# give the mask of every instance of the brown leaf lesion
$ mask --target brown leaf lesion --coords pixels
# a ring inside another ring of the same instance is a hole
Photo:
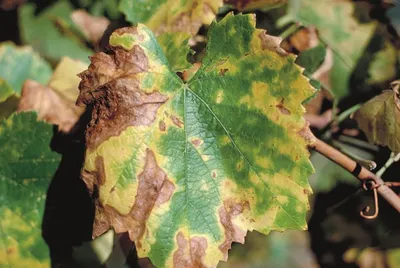
[[[22,89],[21,98],[19,102],[18,111],[37,111],[39,120],[44,120],[48,123],[58,125],[59,130],[68,134],[74,127],[85,110],[80,107],[76,106],[74,102],[65,98],[49,87],[41,84],[33,80],[28,79],[24,84]]]
[[[219,209],[219,215],[221,223],[224,229],[225,237],[224,242],[218,247],[223,253],[226,261],[228,256],[228,250],[230,249],[233,242],[243,243],[248,230],[241,229],[233,223],[234,218],[241,214],[246,210],[250,210],[250,205],[248,201],[237,201],[229,199],[224,201],[224,206]]]
[[[108,53],[100,52],[91,57],[91,64],[88,69],[79,75],[82,80],[79,87],[80,93],[77,102],[78,105],[87,105],[93,107],[92,114],[92,119],[89,124],[86,132],[87,148],[94,149],[102,142],[113,136],[117,136],[129,126],[151,125],[155,121],[158,108],[168,100],[168,97],[155,90],[149,93],[142,90],[140,80],[136,74],[149,71],[149,63],[146,55],[143,49],[138,45],[134,45],[129,51],[119,46],[111,46]],[[118,29],[115,33],[120,35],[125,33],[138,34],[136,27]]]
[[[146,230],[146,223],[154,207],[160,205],[169,201],[175,189],[175,185],[169,180],[165,172],[158,165],[154,154],[150,149],[146,149],[145,163],[142,171],[138,176],[138,184],[137,195],[131,210],[128,214],[123,215],[114,208],[108,205],[103,205],[95,195],[96,211],[93,232],[93,237],[97,237],[113,227],[117,233],[128,232],[131,240],[136,242],[136,246],[140,249],[141,245],[140,240],[144,235]],[[97,169],[95,173],[98,177],[94,180],[92,177],[94,173],[90,172],[83,173],[84,179],[89,188],[92,187],[87,181],[95,182],[97,185],[106,179],[99,170],[97,166],[97,158],[96,160],[96,167]]]
[[[204,256],[206,255],[206,251],[208,244],[206,238],[200,237],[195,236],[188,239],[186,239],[183,233],[179,232],[176,237],[176,242],[179,248],[175,252],[173,256],[173,261],[174,267],[179,268],[183,268],[190,267],[197,268],[208,267],[204,263]]]

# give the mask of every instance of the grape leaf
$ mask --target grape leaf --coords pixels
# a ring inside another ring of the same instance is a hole
[[[20,95],[22,86],[26,79],[33,79],[43,84],[47,83],[51,76],[52,72],[51,66],[29,47],[18,47],[11,43],[7,42],[0,45],[0,78],[2,81],[0,95],[0,102],[3,101],[12,94]]]
[[[93,105],[92,119],[87,128],[86,137],[87,150],[82,176],[95,201],[96,211],[93,234],[95,238],[112,227],[118,232],[127,232],[136,245],[140,257],[148,256],[156,267],[171,267],[216,266],[219,260],[227,258],[227,252],[233,241],[243,243],[247,230],[256,230],[265,234],[273,230],[306,229],[305,213],[309,209],[308,196],[311,192],[307,179],[313,170],[306,147],[310,140],[304,137],[308,131],[301,102],[313,94],[314,90],[302,74],[302,68],[294,64],[295,56],[287,53],[279,47],[280,39],[255,28],[255,17],[251,15],[228,15],[222,20],[212,25],[208,34],[207,52],[200,70],[185,84],[172,70],[151,31],[141,23],[136,27],[119,29],[111,35],[109,54],[99,53],[93,56],[88,70],[82,73],[78,104]]]
[[[74,25],[70,17],[73,10],[71,5],[65,1],[57,1],[57,2],[40,13],[36,17],[36,6],[32,3],[27,3],[20,8],[19,17],[19,24],[21,31],[21,37],[24,42],[29,44],[44,57],[53,62],[58,62],[64,55],[74,59],[78,59],[85,62],[88,62],[88,56],[92,53],[90,49],[86,48],[85,44],[79,42],[77,36],[64,34],[59,28],[63,25]]]
[[[87,10],[94,16],[105,16],[112,20],[116,20],[122,15],[119,11],[118,6],[119,1],[117,0],[78,0],[77,3],[81,8],[85,8]]]
[[[132,23],[136,23],[140,22],[145,24],[158,35],[165,32],[183,32],[191,34],[192,36],[196,35],[200,27],[204,24],[208,25],[212,22],[223,3],[223,0],[185,0],[181,1],[171,0],[152,0],[148,1],[132,0],[121,0],[120,5],[120,11],[125,14],[126,20]]]
[[[51,151],[50,144],[53,133],[51,125],[36,120],[37,116],[34,112],[14,114],[7,119],[0,122],[0,216],[0,267],[49,267],[50,262],[48,248],[41,235],[41,224],[45,206],[46,194],[49,183],[58,166],[60,159],[59,155]]]
[[[77,74],[78,74],[87,68],[87,64],[79,61],[64,57],[57,66],[47,86],[45,86],[33,80],[27,80],[24,85],[18,107],[18,111],[30,111],[35,110],[38,114],[38,119],[43,120],[49,123],[57,125],[59,130],[65,133],[69,133],[74,127],[78,121],[84,110],[82,107],[78,107],[75,103],[79,93],[78,87],[80,80]]]
[[[157,37],[157,40],[163,51],[170,65],[172,70],[176,72],[181,71],[188,69],[193,65],[189,62],[187,58],[189,54],[194,54],[190,47],[188,43],[190,35],[185,33],[180,32],[178,33],[164,33]]]
[[[78,75],[80,73],[86,69],[88,65],[86,63],[66,57],[63,57],[57,66],[48,84],[48,86],[60,94],[66,99],[70,101],[75,103],[79,94],[78,86],[80,82]]]
[[[287,15],[283,17],[278,21],[278,25],[282,26],[292,21],[299,22],[306,26],[313,25],[317,27],[320,39],[334,51],[333,66],[330,73],[330,87],[335,96],[339,98],[347,95],[349,88],[349,80],[352,72],[356,66],[373,34],[377,24],[373,22],[361,24],[357,19],[353,17],[354,9],[354,4],[346,1],[316,0],[290,0]]]
[[[304,68],[305,68],[304,75],[308,77],[310,80],[310,84],[315,88],[319,90],[321,86],[320,82],[312,77],[313,73],[321,66],[325,59],[326,53],[326,47],[321,44],[318,45],[318,46],[311,48],[300,53],[299,57],[296,59],[296,63]],[[304,102],[307,103],[310,99],[309,97],[309,99]],[[316,96],[312,96],[311,99],[314,97]]]
[[[383,45],[383,49],[374,54],[373,60],[372,60],[368,71],[369,77],[367,82],[372,84],[376,83],[380,83],[389,82],[395,78],[396,78],[396,74],[397,56],[397,52],[395,48],[389,41],[385,41]]]
[[[274,8],[287,3],[289,1],[285,0],[224,0],[224,3],[229,4],[230,4],[236,9],[242,11],[247,11],[259,9],[263,9],[262,10]]]
[[[400,80],[392,82],[391,86],[391,90],[386,90],[377,96],[367,102],[354,114],[354,118],[357,122],[360,128],[366,135],[370,142],[380,145],[387,146],[396,154],[400,153],[400,100],[399,96]]]
[[[51,75],[52,71],[50,65],[34,52],[31,47],[16,47],[12,42],[0,43],[0,119],[6,118],[13,113],[17,109],[19,96],[21,92],[22,86],[26,79],[34,79],[42,83],[47,83]]]
[[[388,10],[386,15],[391,21],[391,23],[396,30],[399,36],[400,34],[400,5],[397,3],[394,7]]]

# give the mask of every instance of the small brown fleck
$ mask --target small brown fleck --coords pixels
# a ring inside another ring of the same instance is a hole
[[[213,171],[212,174],[212,178],[216,178],[217,175],[215,171]]]
[[[281,98],[281,99],[280,103],[275,106],[280,110],[280,112],[285,115],[289,115],[292,113],[285,107],[284,106],[284,98]]]
[[[306,140],[307,144],[311,145],[315,143],[316,138],[315,137],[311,131],[309,127],[310,123],[306,121],[304,127],[297,133]]]
[[[178,248],[173,255],[173,259],[174,267],[179,268],[184,268],[189,267],[198,268],[207,267],[204,263],[204,257],[206,253],[207,246],[207,242],[206,238],[202,237],[193,237],[189,239],[189,242],[185,237],[183,233],[179,232],[176,237],[177,245],[178,243]],[[187,254],[188,251],[191,254]]]
[[[303,189],[304,194],[309,195],[313,193],[311,191],[307,189]]]
[[[192,144],[196,147],[197,147],[202,144],[202,141],[199,139],[195,139],[191,141]]]
[[[159,123],[159,129],[164,132],[166,129],[166,125],[164,121],[162,119]]]
[[[220,69],[220,74],[221,76],[225,76],[225,73],[229,70],[226,68],[222,69]]]
[[[173,123],[180,128],[184,127],[183,126],[183,122],[177,117],[173,115],[170,116],[170,117]]]

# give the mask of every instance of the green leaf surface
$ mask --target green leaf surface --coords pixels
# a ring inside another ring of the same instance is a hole
[[[397,0],[397,4],[392,8],[387,11],[387,15],[390,20],[391,20],[391,23],[396,30],[399,36],[400,34],[400,6]]]
[[[137,0],[121,0],[120,5],[120,11],[125,14],[126,20],[132,23],[144,23],[153,31],[157,34],[168,32],[185,32],[195,36],[199,29],[203,24],[208,25],[214,20],[219,8],[223,5],[223,0],[184,0],[180,1],[172,0],[151,0],[147,1]]]
[[[349,90],[349,80],[352,72],[356,66],[373,34],[377,24],[373,22],[361,24],[354,16],[354,4],[346,1],[318,0],[290,0],[286,15],[278,21],[278,25],[282,26],[290,22],[299,22],[305,26],[314,25],[318,29],[319,37],[326,45],[332,49],[334,53],[333,66],[330,75],[330,87],[335,96],[339,98],[346,96]]]
[[[52,126],[46,123],[36,120],[37,116],[34,112],[14,114],[7,119],[0,122],[0,224],[0,267],[49,267],[50,263],[48,248],[42,237],[41,231],[42,217],[44,212],[47,188],[60,162],[60,156],[50,150],[50,142],[53,135]]]
[[[398,62],[397,56],[397,52],[395,48],[389,41],[385,41],[383,49],[374,54],[374,58],[372,60],[368,71],[369,77],[367,82],[373,84],[378,83],[382,83],[387,82],[393,80],[396,76],[396,66]]]
[[[169,63],[172,70],[176,72],[185,70],[190,68],[192,65],[188,60],[188,55],[193,53],[188,43],[190,35],[185,33],[164,33],[157,37],[157,41],[161,47]]]
[[[224,0],[224,3],[232,5],[234,8],[240,11],[247,11],[260,9],[264,11],[267,10],[278,7],[289,2],[286,0]]]
[[[59,61],[61,57],[66,56],[86,62],[88,62],[88,56],[93,53],[72,33],[65,33],[60,29],[64,25],[73,25],[70,15],[73,10],[72,6],[67,1],[57,1],[57,2],[43,11],[36,15],[36,8],[35,4],[31,3],[24,4],[20,9],[19,14],[19,25],[23,42],[29,44],[44,57],[55,63]]]
[[[247,230],[256,230],[265,234],[273,230],[306,229],[305,214],[309,208],[308,196],[311,192],[307,177],[313,172],[307,147],[310,141],[305,138],[309,130],[303,117],[304,109],[301,102],[313,94],[314,90],[302,74],[302,69],[294,63],[295,56],[286,53],[279,45],[280,39],[255,28],[255,17],[251,15],[228,15],[220,22],[212,24],[208,34],[207,52],[200,68],[188,82],[184,83],[173,71],[151,31],[141,23],[136,27],[118,29],[110,38],[111,54],[99,53],[92,57],[89,69],[81,74],[79,103],[95,106],[86,134],[87,148],[82,177],[93,196],[96,206],[94,236],[100,235],[112,227],[118,232],[127,232],[136,245],[140,257],[148,256],[156,267],[215,267],[220,259],[227,259],[227,252],[234,241],[243,243]]]
[[[104,15],[110,19],[115,20],[117,20],[121,15],[120,10],[119,12],[118,6],[119,0],[78,0],[78,5],[83,8],[84,8],[90,12],[93,16],[104,16]]]
[[[29,47],[18,47],[11,43],[8,42],[0,44],[0,102],[2,102],[12,94],[19,96],[23,85],[26,79],[33,79],[40,83],[45,84],[47,83],[51,76],[52,72],[51,66]]]
[[[297,64],[303,67],[308,75],[312,75],[321,65],[324,62],[326,54],[326,49],[324,45],[320,44],[317,46],[302,52],[300,54],[296,60],[296,64]]]

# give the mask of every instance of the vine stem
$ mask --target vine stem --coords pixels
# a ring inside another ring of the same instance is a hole
[[[400,198],[393,190],[389,188],[381,178],[367,169],[358,165],[356,162],[344,154],[322,141],[317,139],[310,147],[321,154],[356,176],[360,181],[373,180],[378,186],[377,190],[380,195],[400,213]],[[354,174],[357,167],[360,167],[360,172],[356,172],[359,174]]]

